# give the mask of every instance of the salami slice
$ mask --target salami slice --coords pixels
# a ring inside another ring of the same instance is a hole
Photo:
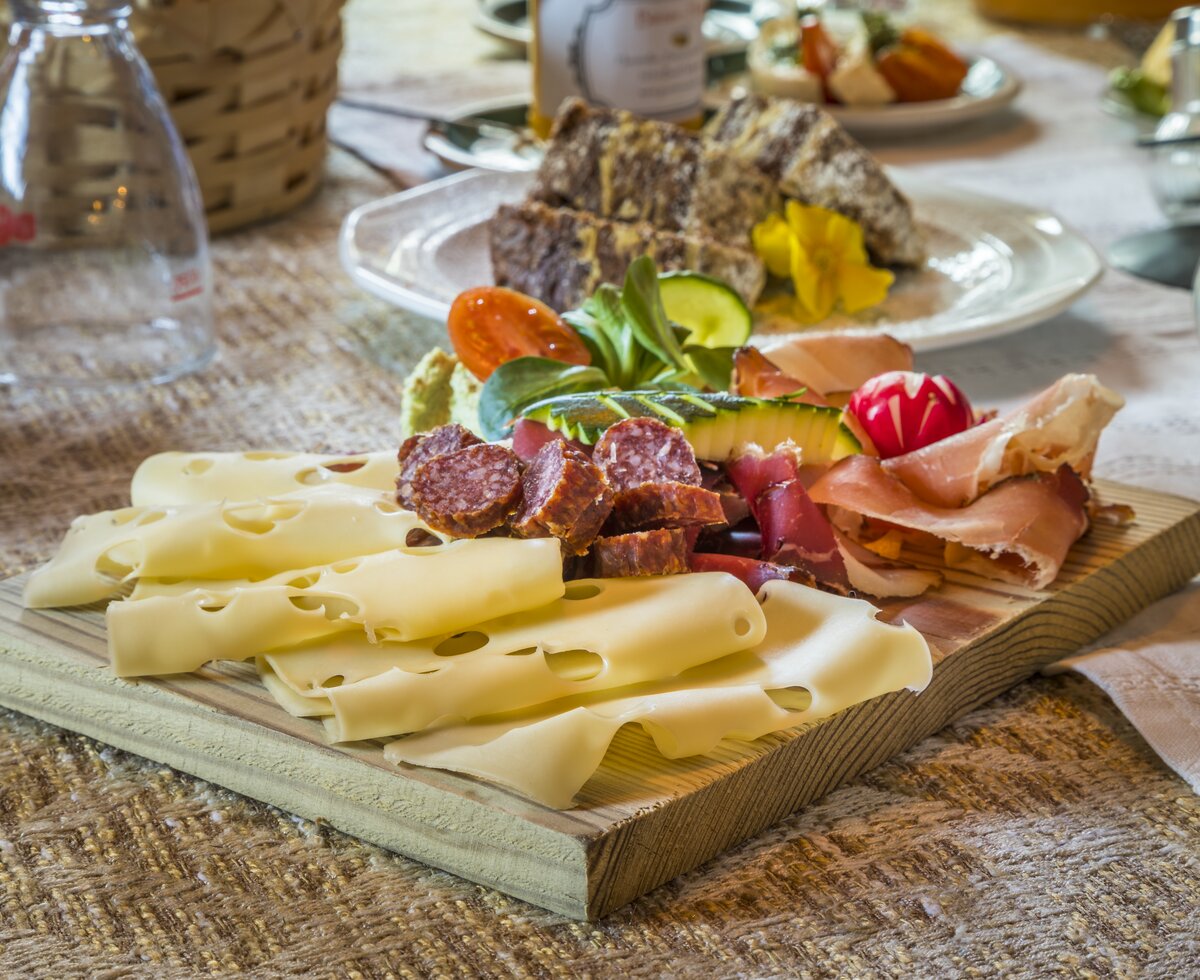
[[[414,505],[412,482],[417,470],[425,463],[440,456],[446,455],[470,446],[482,444],[482,440],[460,424],[448,424],[425,433],[411,436],[402,443],[398,453],[399,473],[396,479],[396,499],[401,506],[412,509]]]
[[[474,538],[500,526],[519,503],[521,492],[521,477],[519,461],[511,451],[502,446],[482,443],[432,458],[419,467],[411,480],[414,508],[419,517],[431,528],[458,537]]]
[[[564,441],[555,438],[539,449],[522,476],[522,503],[510,522],[515,533],[524,537],[554,536],[562,541],[566,550],[574,554],[583,554],[599,532],[613,507],[613,495],[597,466],[584,454],[573,449]]]
[[[694,452],[681,432],[655,419],[638,417],[623,420],[608,428],[597,442],[592,457],[614,491],[618,493],[648,483],[676,482],[696,486],[701,485],[701,476]]]
[[[655,482],[628,489],[616,495],[608,527],[615,531],[643,530],[670,527],[696,527],[725,524],[726,517],[719,494],[700,487],[678,482],[659,483]]]
[[[671,528],[629,533],[597,538],[592,548],[595,575],[599,577],[628,577],[684,573],[689,571],[686,534],[682,529]]]

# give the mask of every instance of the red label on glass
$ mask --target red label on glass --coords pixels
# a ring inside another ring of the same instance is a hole
[[[32,242],[36,236],[36,222],[35,217],[30,211],[17,215],[14,224],[14,238],[20,242]]]
[[[198,270],[191,269],[175,274],[173,281],[173,290],[171,298],[173,302],[179,302],[200,295],[204,289]]]
[[[31,212],[25,212],[14,214],[8,207],[0,206],[0,248],[7,245],[14,241],[23,243],[32,242],[36,236],[36,218]]]

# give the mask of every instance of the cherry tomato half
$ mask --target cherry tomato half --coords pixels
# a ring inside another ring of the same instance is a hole
[[[450,339],[458,358],[478,380],[486,380],[499,365],[522,356],[540,356],[572,364],[585,365],[590,364],[590,354],[578,334],[549,307],[537,300],[511,289],[495,286],[485,286],[465,291],[457,296],[450,309],[447,326]]]

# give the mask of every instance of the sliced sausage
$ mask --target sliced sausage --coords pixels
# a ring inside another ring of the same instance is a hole
[[[687,542],[685,531],[676,527],[622,534],[597,538],[592,548],[595,575],[599,577],[628,577],[685,573],[689,571]]]
[[[616,531],[642,530],[669,527],[699,527],[726,523],[726,517],[719,494],[700,487],[678,482],[659,483],[655,482],[628,489],[616,495],[612,514],[608,523],[609,529]]]
[[[622,420],[607,429],[597,442],[593,452],[593,459],[600,468],[613,490],[619,493],[647,483],[677,482],[697,486],[701,485],[701,476],[694,452],[681,431],[654,419],[638,417]]]
[[[522,503],[510,522],[514,532],[523,537],[555,536],[563,542],[565,550],[574,554],[583,554],[601,529],[613,506],[613,495],[597,466],[584,454],[573,449],[564,441],[555,439],[541,446],[522,475]]]
[[[474,538],[500,526],[519,503],[521,495],[521,473],[518,458],[504,446],[482,443],[429,459],[417,469],[411,480],[413,507],[419,517],[431,528],[458,537]]]
[[[419,468],[428,461],[470,446],[482,444],[482,440],[463,426],[456,423],[441,426],[429,432],[411,436],[401,444],[398,454],[399,471],[396,481],[396,500],[402,506],[413,510],[413,497],[412,480]]]

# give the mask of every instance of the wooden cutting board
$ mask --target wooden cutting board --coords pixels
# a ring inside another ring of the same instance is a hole
[[[277,707],[246,664],[220,664],[192,674],[132,682],[108,672],[103,614],[93,608],[26,612],[19,601],[24,577],[0,584],[0,704],[187,772],[571,917],[597,918],[704,861],[904,749],[1052,662],[1094,639],[1200,572],[1200,502],[1102,482],[1097,486],[1103,500],[1132,504],[1137,521],[1127,527],[1096,526],[1073,550],[1056,584],[1042,593],[999,584],[967,574],[951,573],[942,589],[920,599],[884,603],[883,618],[909,620],[936,646],[934,680],[920,696],[904,691],[854,707],[822,723],[747,743],[725,743],[711,756],[664,761],[640,729],[624,728],[572,811],[555,812],[468,777],[385,763],[379,742],[330,747],[318,722],[293,718]]]

